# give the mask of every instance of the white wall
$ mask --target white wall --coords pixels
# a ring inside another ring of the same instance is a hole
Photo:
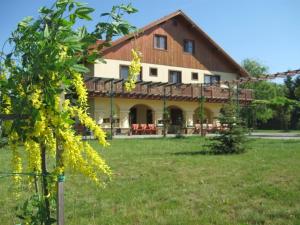
[[[143,81],[166,82],[168,82],[168,78],[169,70],[174,70],[182,72],[182,83],[204,83],[204,74],[219,75],[221,76],[221,80],[230,80],[237,79],[238,75],[233,73],[228,73],[224,72],[193,69],[190,68],[176,67],[154,64],[142,63],[142,73]],[[100,77],[113,78],[118,79],[120,73],[119,68],[120,70],[120,65],[130,65],[129,61],[106,59],[106,64],[102,63],[96,63],[94,66],[94,77]],[[158,76],[150,76],[149,73],[150,68],[158,68]],[[192,80],[192,72],[198,72],[198,80]]]

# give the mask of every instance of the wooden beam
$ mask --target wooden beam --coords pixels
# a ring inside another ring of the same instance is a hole
[[[8,120],[21,119],[25,119],[29,118],[29,115],[21,114],[0,114],[0,120]]]

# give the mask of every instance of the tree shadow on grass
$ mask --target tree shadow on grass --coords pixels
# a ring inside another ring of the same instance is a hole
[[[213,155],[213,153],[211,151],[207,150],[201,150],[199,151],[186,151],[171,153],[171,155],[181,156],[182,155],[188,155],[192,156],[197,155]]]

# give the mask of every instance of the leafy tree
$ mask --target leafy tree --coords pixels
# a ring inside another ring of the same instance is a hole
[[[260,77],[267,74],[268,72],[268,67],[262,64],[255,60],[251,59],[244,59],[241,64],[242,67],[253,77]]]
[[[287,77],[284,82],[286,87],[285,96],[291,100],[300,101],[300,76],[298,76],[294,79],[291,77]],[[291,111],[291,119],[290,117],[291,123],[291,128],[294,129],[299,129],[300,127],[300,111],[299,107],[294,107]]]
[[[5,65],[0,64],[0,98],[1,104],[0,113],[7,114],[25,114],[5,124],[5,129],[8,135],[9,142],[12,152],[12,167],[16,188],[21,184],[24,165],[21,151],[25,151],[27,158],[27,164],[26,173],[32,175],[30,182],[41,182],[42,192],[38,192],[31,198],[27,200],[21,209],[19,217],[27,224],[43,224],[48,225],[56,221],[52,217],[52,213],[56,206],[51,203],[56,201],[56,182],[64,179],[64,168],[69,168],[86,176],[99,185],[103,185],[110,177],[111,171],[101,156],[92,147],[88,142],[84,142],[78,137],[73,129],[73,125],[77,119],[84,125],[91,130],[102,146],[107,146],[106,136],[102,129],[87,115],[87,91],[84,84],[83,75],[89,71],[83,64],[92,63],[97,59],[101,59],[101,50],[106,46],[110,46],[110,41],[114,36],[128,34],[132,29],[128,22],[124,21],[122,15],[137,12],[131,5],[125,5],[115,6],[110,13],[101,14],[111,18],[110,22],[102,22],[97,24],[95,30],[91,33],[83,26],[75,29],[78,20],[91,20],[91,13],[95,10],[79,2],[72,0],[58,0],[50,7],[41,7],[38,18],[27,17],[19,23],[17,28],[12,34],[9,40],[13,50],[6,54],[2,53]],[[133,51],[134,58],[129,72],[133,73],[132,80],[136,77],[140,69],[139,58],[135,56],[138,52]],[[97,38],[104,39],[103,43],[95,46]],[[53,169],[46,168],[47,163],[55,165]],[[19,144],[24,144],[24,149],[17,148]]]
[[[257,126],[261,128],[265,127],[268,122],[274,120],[278,115],[279,105],[276,109],[269,104],[269,101],[284,97],[286,92],[286,87],[283,85],[274,83],[267,81],[260,81],[256,82],[246,83],[241,86],[244,88],[248,88],[253,90],[256,101],[253,102],[250,107],[244,107],[241,111],[242,115],[249,121],[248,124],[253,127]],[[254,60],[246,59],[242,62],[242,66],[248,71],[251,76],[258,78],[264,76],[268,73],[268,67]],[[281,125],[290,123],[289,122],[285,123],[280,123]],[[278,118],[278,121],[281,121],[282,118]],[[286,114],[284,118],[287,118]]]

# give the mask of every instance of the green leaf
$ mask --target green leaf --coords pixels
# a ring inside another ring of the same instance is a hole
[[[78,36],[74,35],[73,36],[69,36],[63,39],[62,42],[65,43],[76,43],[80,41],[80,38]]]
[[[54,11],[46,7],[41,7],[39,10],[40,13],[44,14],[48,14]]]
[[[75,23],[76,17],[76,15],[75,14],[71,14],[69,17],[71,22],[74,23]]]
[[[33,19],[31,16],[27,16],[29,17],[25,17],[21,22],[20,21],[18,25],[23,27],[27,27],[29,24]]]
[[[81,8],[77,8],[75,11],[75,13],[79,18],[88,20],[92,20],[92,19],[89,14],[93,12],[94,10],[93,8],[87,7],[79,7]]]
[[[110,15],[110,13],[103,13],[99,15],[101,16],[99,17],[108,16]]]
[[[76,65],[72,65],[71,68],[76,71],[80,73],[87,73],[91,71],[82,64],[74,64]]]
[[[57,7],[60,8],[61,8],[67,5],[69,1],[67,0],[58,0],[56,4]]]
[[[73,11],[72,10],[75,6],[75,4],[73,3],[71,3],[68,8],[69,11]]]
[[[49,37],[49,31],[47,23],[45,26],[44,33],[44,37],[47,38]]]

